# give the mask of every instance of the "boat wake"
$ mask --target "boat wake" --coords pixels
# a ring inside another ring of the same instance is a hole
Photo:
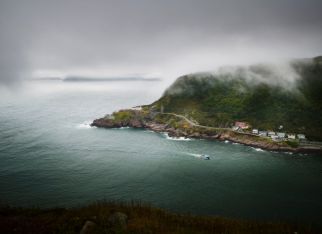
[[[208,160],[210,159],[209,155],[205,154],[198,154],[190,153],[186,153],[186,154],[194,157],[199,159]]]
[[[187,154],[194,157],[199,158],[200,158],[202,154],[186,153]]]

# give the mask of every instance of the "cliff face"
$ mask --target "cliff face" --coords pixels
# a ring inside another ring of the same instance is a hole
[[[101,127],[106,128],[114,128],[127,127],[140,128],[144,128],[147,123],[151,121],[152,121],[152,117],[149,111],[142,111],[129,109],[127,110],[121,110],[105,117],[94,120],[91,126]]]
[[[171,137],[180,138],[178,137],[225,141],[226,140],[259,148],[275,151],[301,152],[305,153],[318,152],[322,151],[321,147],[292,147],[285,142],[277,142],[270,139],[243,133],[235,132],[228,128],[215,128],[203,126],[189,122],[187,122],[185,118],[175,114],[163,114],[151,111],[139,111],[130,109],[128,110],[122,110],[118,112],[114,112],[109,118],[101,118],[93,121],[92,126],[104,128],[117,128],[126,127],[148,129],[157,132],[162,132],[166,133]]]

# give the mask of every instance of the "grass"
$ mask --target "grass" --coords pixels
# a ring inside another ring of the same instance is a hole
[[[297,141],[286,141],[286,144],[291,147],[293,148],[297,148],[299,146],[299,142]]]
[[[114,112],[113,114],[115,122],[116,121],[123,121],[131,119],[132,115],[133,114],[129,111],[120,110],[122,111]]]
[[[0,210],[0,233],[79,233],[82,227],[87,220],[95,222],[97,226],[93,233],[293,233],[321,233],[322,230],[310,225],[291,224],[279,222],[265,222],[241,220],[218,217],[196,216],[185,214],[186,215],[173,213],[138,202],[115,202],[99,201],[86,206],[67,209],[63,208],[47,209],[2,207]],[[128,223],[124,229],[120,229],[111,225],[108,221],[108,217],[116,211],[123,212],[128,216]]]

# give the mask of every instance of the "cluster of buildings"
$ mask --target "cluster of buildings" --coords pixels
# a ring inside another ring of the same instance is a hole
[[[281,132],[269,131],[263,131],[256,129],[252,129],[251,132],[251,134],[256,135],[263,137],[268,137],[274,140],[294,140],[298,139],[298,140],[302,141],[306,140],[306,136],[303,134],[298,134]],[[232,129],[234,130],[232,131],[244,132],[247,128],[247,130],[250,129],[250,125],[248,123],[244,122],[235,122],[235,124]],[[280,131],[283,127],[284,126],[279,126]]]

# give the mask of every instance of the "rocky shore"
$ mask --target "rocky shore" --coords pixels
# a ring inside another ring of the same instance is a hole
[[[203,139],[211,140],[228,141],[266,150],[271,151],[289,152],[298,153],[322,153],[322,148],[313,146],[303,146],[293,147],[289,146],[283,142],[275,142],[269,139],[266,139],[261,137],[238,133],[231,130],[222,130],[210,131],[196,127],[183,127],[180,123],[175,127],[171,124],[165,121],[160,121],[160,119],[156,118],[156,114],[146,113],[136,110],[122,110],[113,114],[103,118],[96,119],[92,122],[91,126],[102,128],[116,128],[127,127],[143,129],[148,129],[153,131],[166,133],[171,137],[177,138],[182,137],[186,138]],[[120,112],[122,117],[123,118],[119,118]]]

